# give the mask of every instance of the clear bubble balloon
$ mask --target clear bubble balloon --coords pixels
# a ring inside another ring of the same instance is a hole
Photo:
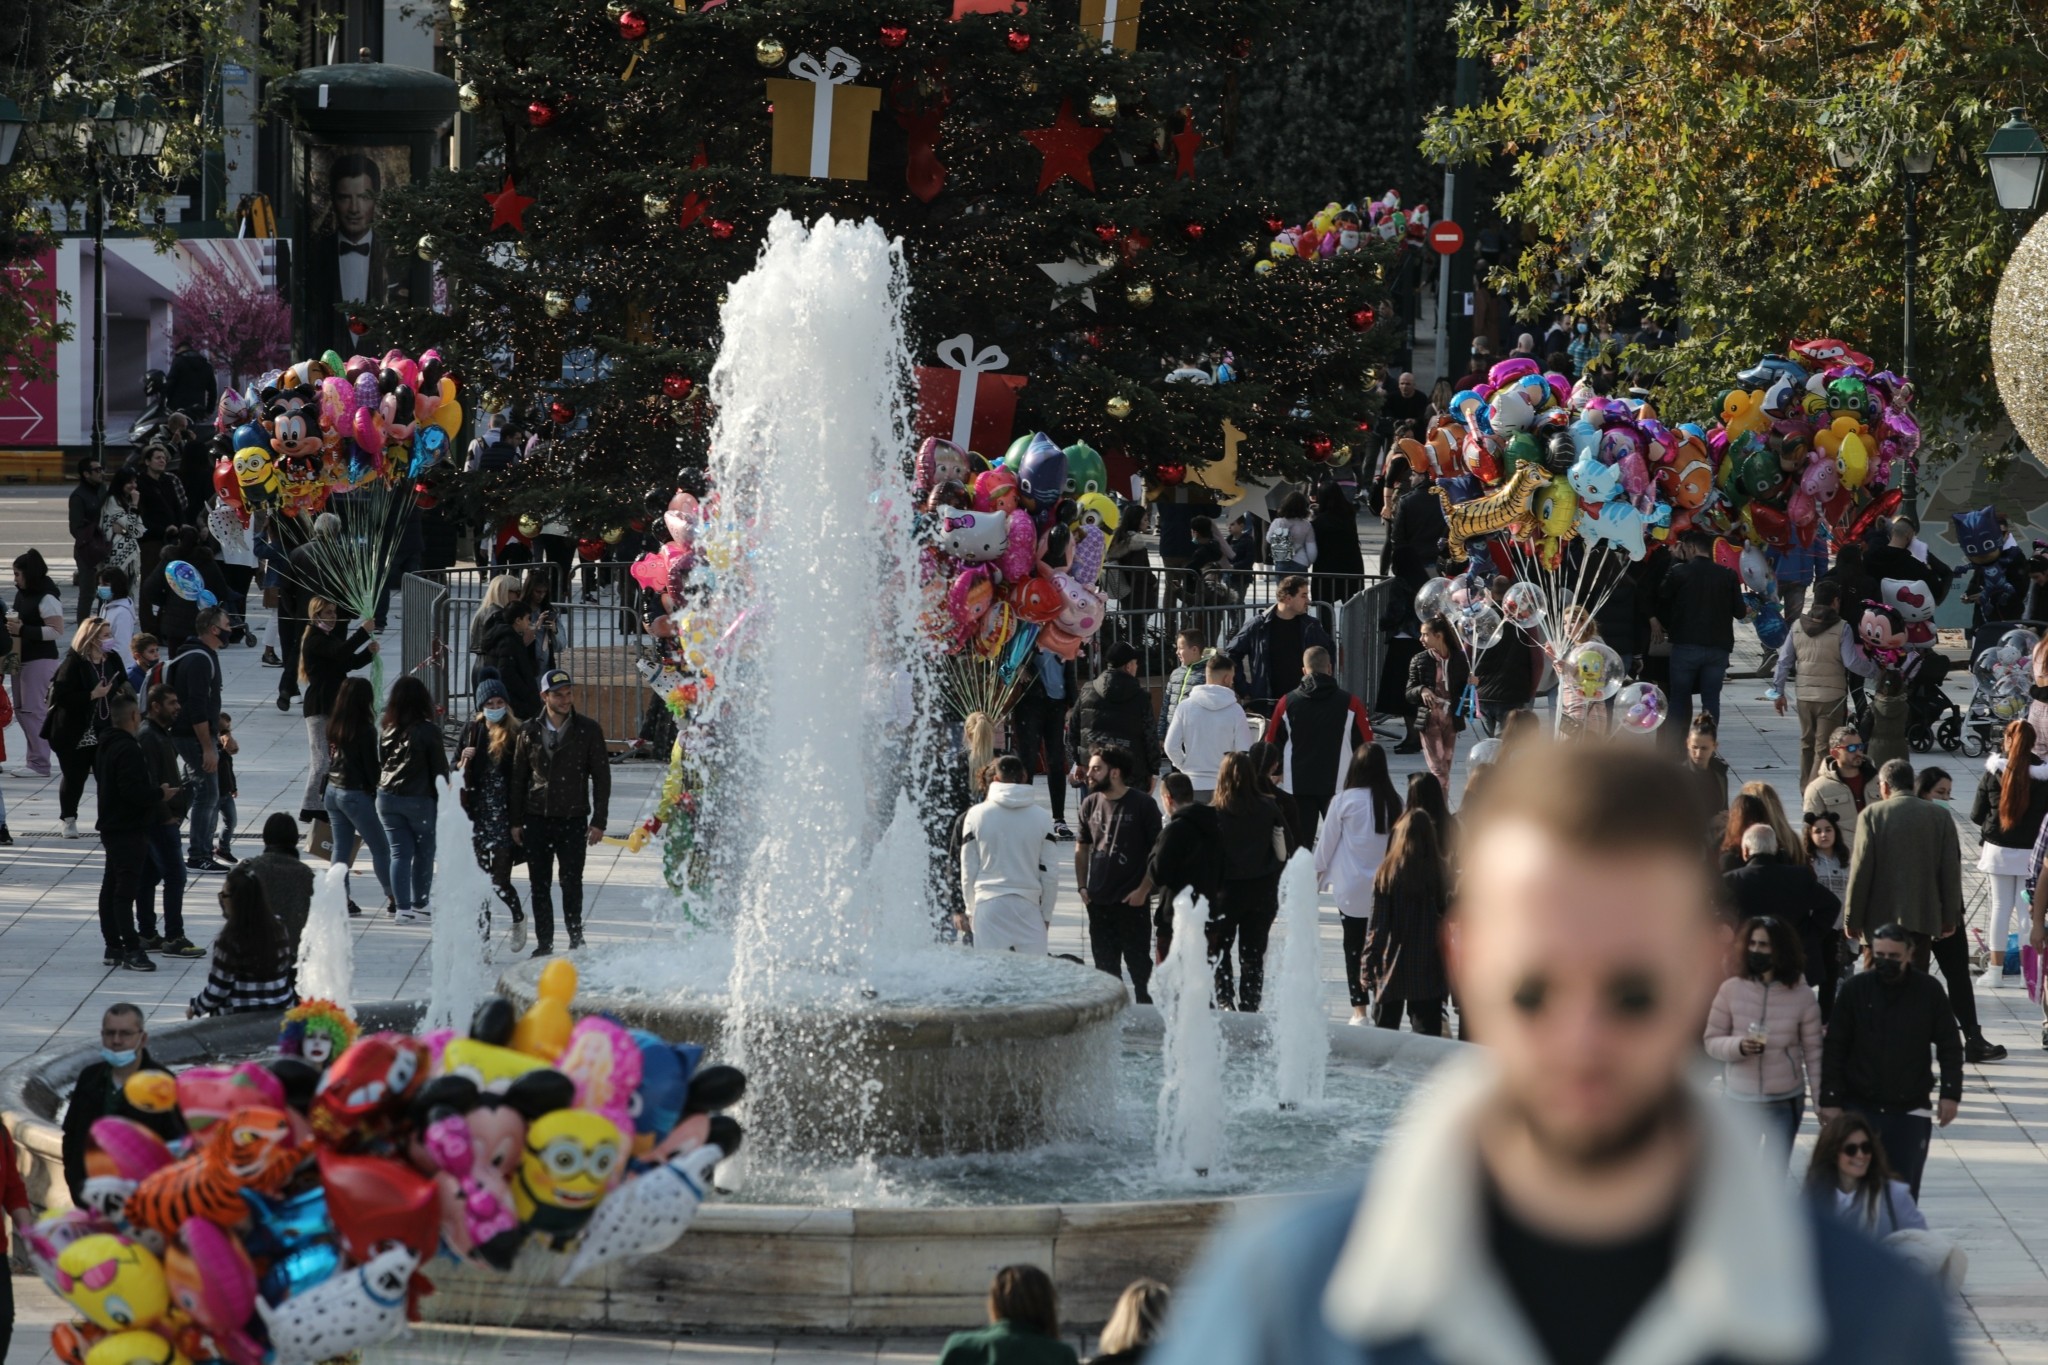
[[[2006,632],[1998,642],[1998,648],[2011,648],[2030,659],[2040,643],[2040,636],[2032,629],[2022,627]]]
[[[2025,684],[2008,679],[1999,682],[1991,688],[1987,704],[1991,715],[2001,721],[2010,721],[2022,717],[2028,709],[2029,697]]]
[[[1454,608],[1452,582],[1447,576],[1430,579],[1418,592],[1415,601],[1415,608],[1418,618],[1425,621],[1437,616],[1448,616]]]
[[[1548,597],[1543,587],[1536,583],[1524,581],[1512,584],[1502,596],[1501,606],[1507,621],[1526,627],[1546,617],[1549,607]]]
[[[2001,643],[1980,652],[1972,662],[1972,674],[1981,686],[1991,688],[2013,681],[2019,682],[2022,690],[2031,673],[2030,654]]]
[[[1460,638],[1468,654],[1475,655],[1491,648],[1499,642],[1505,628],[1505,620],[1500,610],[1490,602],[1482,601],[1463,610],[1457,619],[1457,627]]]
[[[1474,767],[1492,764],[1500,758],[1501,742],[1497,739],[1490,738],[1481,740],[1473,745],[1468,754],[1468,761]]]
[[[1668,699],[1660,687],[1651,682],[1636,682],[1623,687],[1615,695],[1614,717],[1618,728],[1624,731],[1647,734],[1656,731],[1665,721],[1669,713]]]
[[[1572,681],[1588,701],[1604,701],[1614,696],[1625,682],[1626,666],[1618,652],[1600,641],[1590,641],[1575,648],[1567,658],[1566,669]]]

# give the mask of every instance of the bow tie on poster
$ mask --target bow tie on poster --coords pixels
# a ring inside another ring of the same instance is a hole
[[[367,257],[371,251],[371,245],[368,239],[357,242],[352,242],[344,240],[338,240],[338,251],[339,255],[359,254]]]
[[[808,53],[800,53],[787,64],[793,76],[813,83],[815,88],[809,174],[816,179],[829,176],[834,86],[851,82],[860,74],[860,61],[840,48],[828,48],[823,62]]]

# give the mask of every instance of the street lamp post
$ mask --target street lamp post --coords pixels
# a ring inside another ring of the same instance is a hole
[[[2020,230],[2023,216],[2036,207],[2048,168],[2048,146],[2025,118],[2022,109],[2011,109],[2008,122],[1995,131],[1984,153],[1996,197],[2001,209],[2012,215],[2016,234]]]
[[[1900,161],[1900,177],[1904,187],[1904,233],[1902,345],[1902,376],[1910,382],[1915,378],[1915,326],[1914,311],[1918,252],[1917,203],[1920,187],[1932,172],[1934,159],[1931,152],[1915,149],[1906,151]],[[1919,519],[1919,490],[1917,476],[1917,461],[1907,460],[1901,499],[1916,526]]]

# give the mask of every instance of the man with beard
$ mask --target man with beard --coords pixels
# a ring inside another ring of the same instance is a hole
[[[1151,888],[1146,865],[1162,827],[1159,807],[1146,792],[1134,789],[1141,770],[1133,753],[1119,744],[1098,744],[1093,748],[1086,767],[1088,794],[1081,803],[1075,859],[1076,882],[1086,906],[1093,962],[1098,969],[1120,978],[1127,965],[1137,1004],[1151,1003],[1148,988],[1152,965],[1150,924],[1147,909]]]
[[[1513,1365],[1731,1361],[1873,1365],[1955,1361],[1935,1287],[1852,1229],[1788,1193],[1747,1130],[1687,1077],[1723,957],[1711,880],[1698,851],[1705,809],[1656,754],[1622,747],[1539,744],[1505,761],[1463,813],[1460,884],[1446,933],[1453,990],[1486,1049],[1443,1063],[1379,1153],[1364,1191],[1326,1195],[1224,1236],[1149,1358],[1156,1365],[1425,1365]]]

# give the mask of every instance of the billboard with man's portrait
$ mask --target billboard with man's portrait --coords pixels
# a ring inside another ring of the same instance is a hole
[[[381,231],[379,208],[384,194],[410,181],[412,153],[403,145],[352,146],[315,145],[306,149],[305,175],[310,229],[306,283],[316,351],[330,346],[343,353],[371,347],[368,339],[352,336],[346,321],[352,304],[382,305],[404,297],[412,258]]]

